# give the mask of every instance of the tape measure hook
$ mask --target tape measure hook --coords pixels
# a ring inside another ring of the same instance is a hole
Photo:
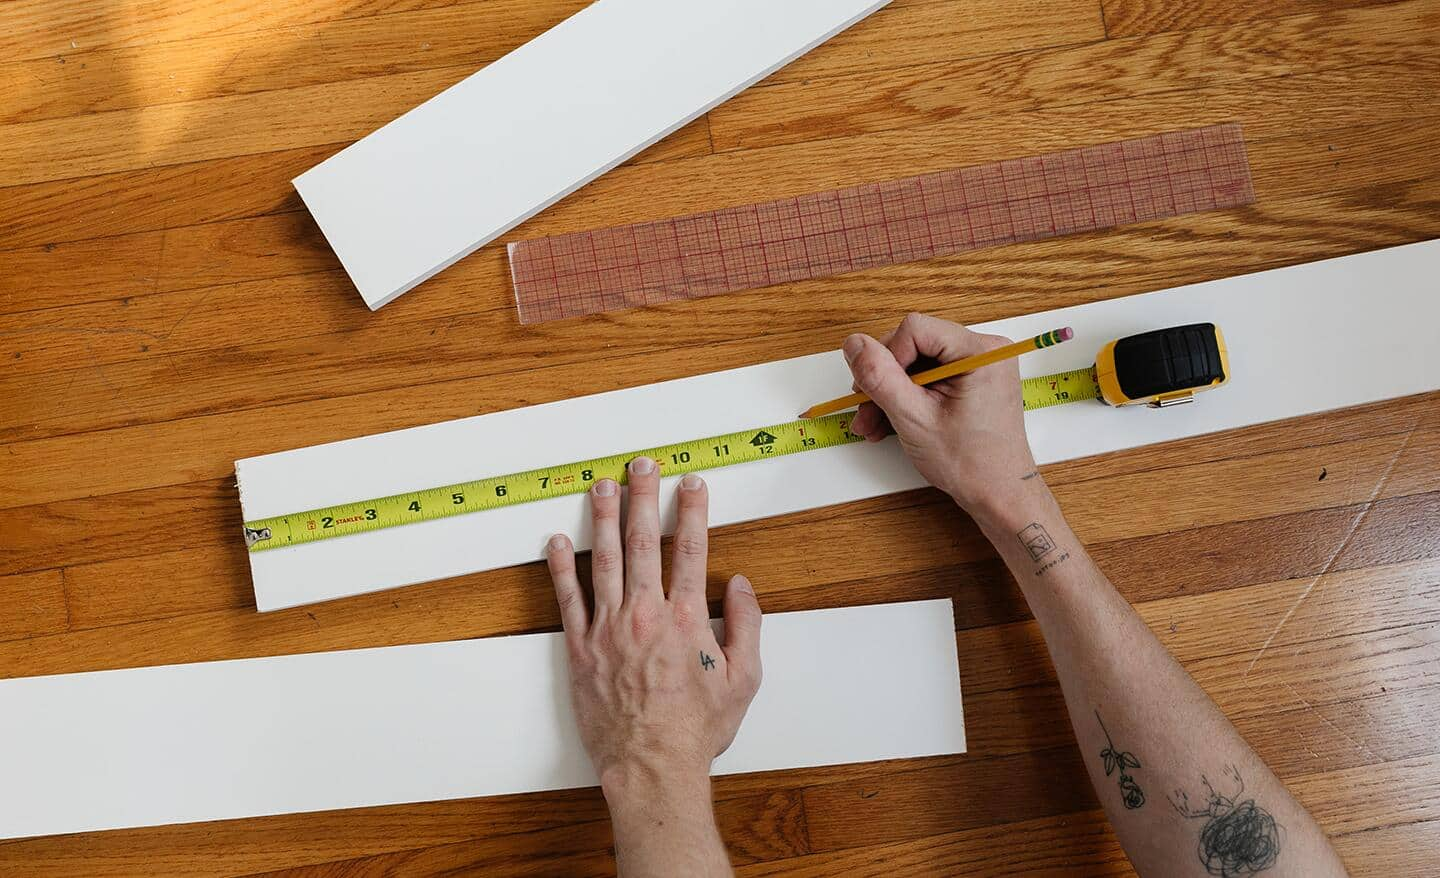
[[[252,547],[257,543],[272,539],[272,530],[268,527],[254,529],[243,525],[244,537],[247,549]]]

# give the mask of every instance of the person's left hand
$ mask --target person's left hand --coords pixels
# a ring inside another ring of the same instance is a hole
[[[724,600],[725,644],[718,643],[707,618],[706,586],[708,494],[699,476],[685,476],[678,490],[678,512],[668,597],[662,585],[661,536],[658,496],[660,478],[655,461],[639,457],[629,465],[630,502],[622,539],[619,486],[612,480],[600,480],[590,491],[594,528],[592,557],[593,613],[588,610],[576,572],[574,546],[566,536],[557,533],[547,546],[547,559],[561,613],[570,660],[572,701],[581,736],[603,786],[631,786],[637,778],[707,781],[712,760],[730,745],[761,680],[759,645],[761,611],[749,581],[738,575],[729,580]]]

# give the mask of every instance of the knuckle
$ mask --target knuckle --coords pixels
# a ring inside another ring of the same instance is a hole
[[[596,663],[596,658],[589,644],[583,641],[575,640],[568,642],[567,652],[571,668],[575,673],[587,673],[594,670]]]
[[[759,689],[763,681],[763,671],[758,660],[748,663],[743,667],[741,672],[744,688],[753,696]]]
[[[567,587],[557,593],[557,602],[560,608],[564,612],[568,612],[581,605],[581,598],[579,592],[573,588]]]
[[[684,534],[676,537],[674,548],[677,554],[689,558],[702,558],[707,554],[708,546],[707,536],[694,534]]]
[[[698,620],[697,616],[686,603],[680,602],[675,605],[673,611],[673,618],[676,628],[683,630],[694,626]]]
[[[656,609],[647,605],[641,605],[634,608],[630,615],[629,626],[631,635],[638,641],[646,641],[655,632],[658,621],[658,613]]]
[[[647,528],[641,528],[628,531],[626,537],[626,545],[629,550],[642,553],[648,553],[656,551],[659,541],[657,535]]]
[[[988,349],[994,349],[1014,343],[1011,338],[1001,335],[982,335],[981,339]]]
[[[856,382],[862,389],[875,387],[880,383],[883,374],[876,359],[867,352],[861,354],[854,364],[854,375]]]
[[[592,551],[591,562],[593,572],[611,573],[619,571],[622,565],[622,557],[620,552],[612,548],[597,548]]]

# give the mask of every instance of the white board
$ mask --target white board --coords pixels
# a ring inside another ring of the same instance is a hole
[[[563,637],[557,633],[16,679],[0,681],[0,837],[8,838],[580,787],[597,783],[577,735],[568,696]],[[764,681],[732,747],[715,762],[713,773],[724,774],[965,752],[965,745],[952,606],[948,599],[768,615],[761,640]]]
[[[297,177],[293,183],[369,307],[378,308],[888,3],[881,0],[600,0],[562,23]]]
[[[1022,374],[1041,375],[1087,365],[1104,342],[1150,329],[1204,320],[1218,323],[1227,337],[1234,379],[1191,405],[1161,410],[1076,404],[1029,413],[1026,424],[1038,461],[1048,463],[1318,412],[1440,388],[1440,348],[1428,339],[1440,320],[1440,241],[1432,241],[983,324],[980,329],[1020,338],[1070,324],[1077,340],[1023,357]],[[251,520],[785,422],[815,402],[847,392],[852,378],[837,351],[764,364],[247,459],[236,463],[244,516]],[[590,545],[586,496],[578,495],[249,555],[258,609],[265,611],[538,560],[551,533],[567,532],[582,550]],[[903,491],[924,484],[893,440],[874,445],[853,445],[708,471],[712,523],[717,526]],[[673,524],[673,490],[664,490],[667,528]],[[1413,342],[1394,341],[1413,329]]]

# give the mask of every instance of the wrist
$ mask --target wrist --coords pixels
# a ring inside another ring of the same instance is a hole
[[[954,498],[958,504],[984,530],[1012,531],[1041,517],[1041,513],[1055,508],[1056,502],[1048,486],[1037,470],[1031,469],[1025,474],[1010,477],[979,496],[965,500]]]
[[[600,772],[600,787],[612,811],[651,807],[663,803],[673,806],[703,801],[706,808],[710,806],[711,788],[708,766],[688,765],[667,762],[663,760],[633,760],[608,766]]]

